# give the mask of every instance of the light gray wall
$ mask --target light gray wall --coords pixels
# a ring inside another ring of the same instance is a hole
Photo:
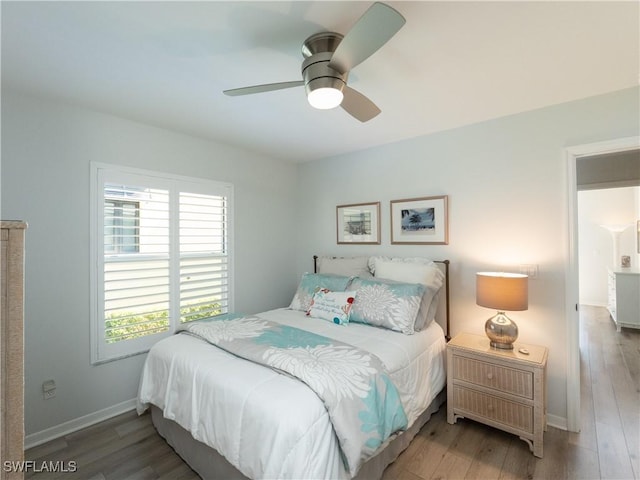
[[[553,423],[562,425],[567,419],[566,381],[567,377],[565,299],[565,269],[568,262],[568,213],[567,168],[564,153],[565,147],[637,135],[639,130],[639,90],[636,88],[502,118],[376,148],[302,165],[299,176],[298,245],[298,272],[308,270],[312,254],[356,255],[360,253],[404,256],[411,255],[451,259],[452,333],[466,331],[483,334],[484,321],[494,312],[475,305],[475,272],[486,270],[517,271],[519,264],[538,264],[539,277],[530,281],[529,310],[512,314],[520,329],[520,341],[549,346],[548,390],[549,412]],[[449,195],[450,243],[446,246],[390,246],[389,200],[443,194]],[[382,201],[382,245],[365,247],[336,244],[335,205]]]
[[[611,233],[600,226],[602,225],[628,225],[627,229],[619,235],[619,256],[626,255],[631,258],[631,268],[638,268],[640,264],[640,254],[638,253],[636,220],[640,219],[640,187],[625,187],[582,191],[578,191],[579,283],[579,296],[581,304],[606,306],[608,296],[607,269],[614,267],[613,261],[614,243]],[[615,268],[620,267],[620,257],[616,261]]]
[[[289,304],[296,283],[295,262],[291,260],[291,252],[295,250],[295,239],[289,234],[294,228],[296,166],[211,142],[140,124],[108,115],[2,90],[2,219],[24,219],[29,225],[26,236],[25,389],[26,433],[31,434],[135,398],[144,354],[96,366],[90,364],[89,337],[89,161],[103,162],[229,182],[234,185],[236,311],[252,313]],[[42,382],[53,378],[57,385],[57,398],[44,401],[42,395]]]

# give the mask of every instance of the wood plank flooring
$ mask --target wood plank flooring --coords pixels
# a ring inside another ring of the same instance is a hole
[[[583,479],[587,480],[606,479],[640,480],[640,331],[628,329],[617,332],[604,308],[582,306],[581,311],[581,379],[582,431],[578,435],[550,427],[544,437],[544,458],[538,459],[531,454],[526,443],[511,435],[462,418],[454,426],[446,423],[446,407],[442,408],[423,428],[408,448],[385,472],[383,480],[512,479]],[[28,450],[25,457],[39,465],[43,462],[75,462],[76,472],[29,472],[25,477],[38,480],[53,478],[93,480],[195,479],[199,478],[153,429],[149,415],[138,416],[132,411],[75,433]]]

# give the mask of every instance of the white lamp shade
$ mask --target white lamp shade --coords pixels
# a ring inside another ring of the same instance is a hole
[[[522,311],[528,309],[528,275],[508,273],[480,272],[476,276],[476,303],[480,306],[501,311]]]

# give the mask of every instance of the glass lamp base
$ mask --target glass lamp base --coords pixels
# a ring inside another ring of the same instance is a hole
[[[516,324],[506,316],[505,312],[499,312],[485,322],[485,330],[486,334],[490,340],[490,344],[493,348],[509,350],[514,348],[513,345],[518,336],[518,329]]]

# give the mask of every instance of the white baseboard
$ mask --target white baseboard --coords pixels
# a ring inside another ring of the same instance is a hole
[[[551,415],[547,414],[547,424],[550,426],[563,430],[567,431],[568,429],[568,425],[567,418],[554,415]]]
[[[594,301],[588,301],[586,300],[582,301],[582,299],[579,303],[580,305],[596,307],[600,307],[607,308],[607,304],[605,301],[605,303]]]
[[[136,400],[135,398],[84,416],[83,416],[26,436],[25,439],[25,450],[47,442],[90,426],[113,417],[132,410],[136,409]]]

